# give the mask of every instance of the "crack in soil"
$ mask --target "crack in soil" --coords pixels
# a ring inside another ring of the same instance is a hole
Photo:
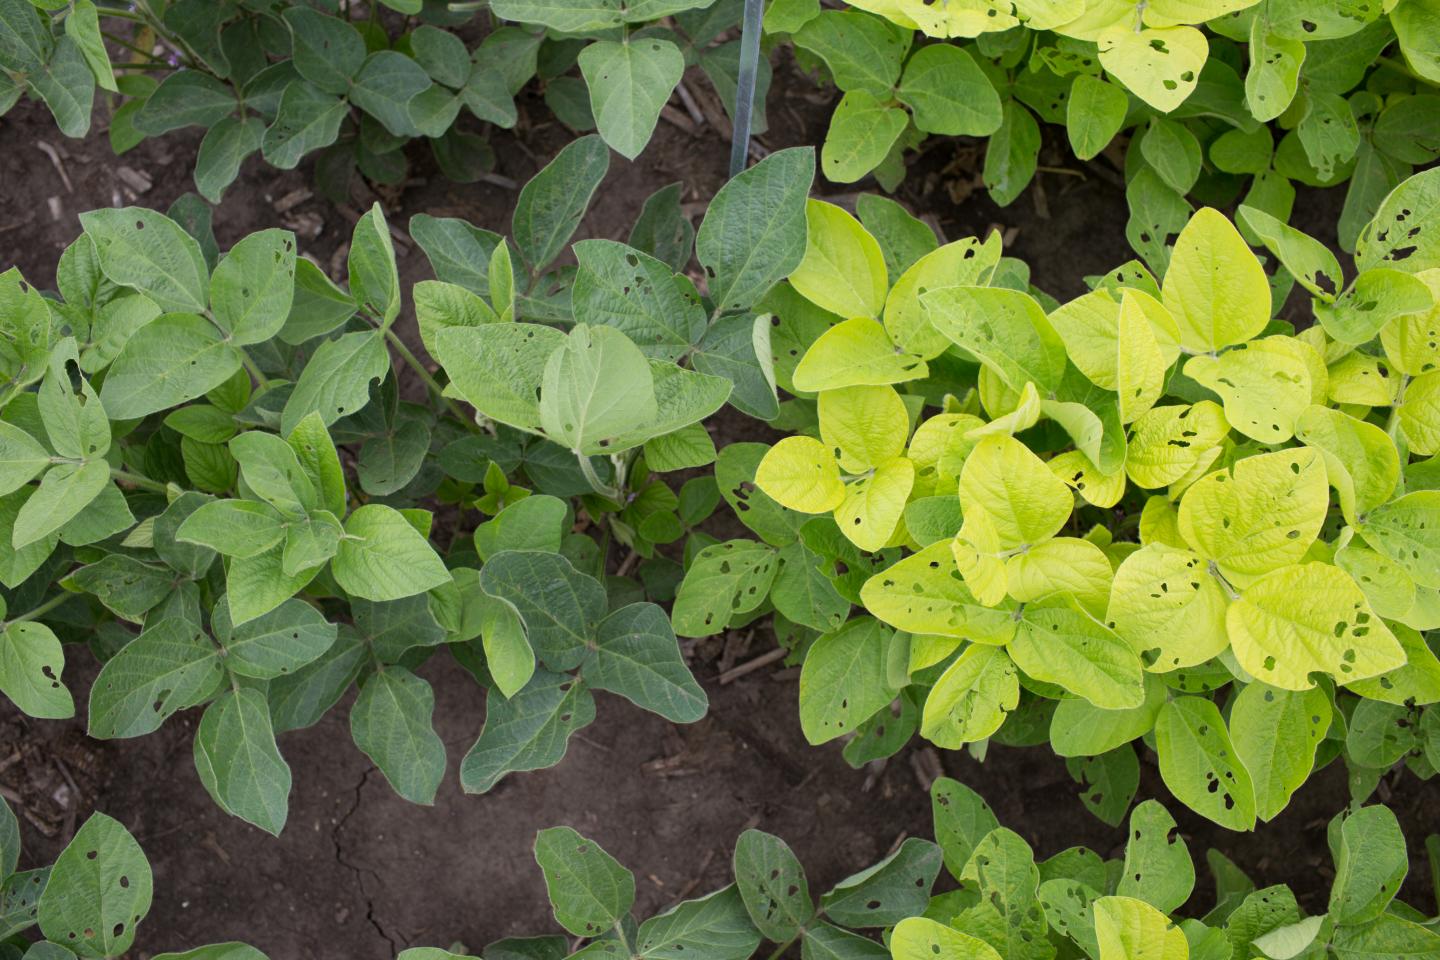
[[[365,874],[373,876],[378,882],[381,878],[375,871],[358,866],[346,859],[341,834],[347,823],[360,807],[363,790],[376,767],[372,765],[365,769],[353,791],[354,799],[348,810],[340,817],[332,831],[332,842],[334,846],[336,862],[354,874],[356,883],[365,906],[365,918],[378,936],[386,942],[388,950],[387,956],[394,956],[399,948],[394,938],[389,934],[376,916],[375,902],[366,889]]]

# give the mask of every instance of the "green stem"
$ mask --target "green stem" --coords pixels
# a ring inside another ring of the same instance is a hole
[[[618,503],[621,501],[622,496],[619,490],[604,483],[595,471],[589,457],[577,452],[576,456],[582,473],[595,492],[601,496]]]
[[[479,427],[473,418],[467,416],[455,401],[444,394],[443,388],[439,383],[391,327],[384,327],[383,332],[388,343],[408,366],[414,371],[434,397],[454,416],[472,432],[479,432]]]
[[[65,603],[76,595],[65,591],[27,612],[9,619],[6,623],[10,624],[34,620]]]
[[[241,356],[243,364],[245,368],[256,382],[258,388],[263,389],[267,387],[269,382],[268,379],[261,370],[255,360],[242,348],[239,352]]]
[[[142,23],[148,23],[147,18],[138,12],[120,8],[97,5],[96,10],[99,17],[117,18]]]
[[[107,31],[102,31],[102,35],[107,39],[116,44],[130,50],[147,58],[147,62],[158,63],[164,62],[154,56],[153,52],[148,51],[136,44],[130,42],[119,36]]]
[[[773,952],[769,956],[768,960],[778,960],[794,943],[797,937],[793,937],[783,943],[779,944]]]
[[[120,469],[112,468],[110,472],[112,479],[140,488],[163,494],[167,493],[166,485],[152,479]]]

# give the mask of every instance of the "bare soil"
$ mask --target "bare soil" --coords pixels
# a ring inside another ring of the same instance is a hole
[[[530,849],[536,829],[566,823],[593,837],[638,873],[642,913],[729,882],[732,842],[749,825],[775,832],[795,846],[816,892],[880,858],[903,836],[931,836],[927,782],[941,771],[970,783],[1044,857],[1077,843],[1116,855],[1126,837],[1085,812],[1064,766],[1047,748],[992,748],[985,763],[915,743],[887,763],[852,771],[836,746],[808,747],[798,727],[794,670],[768,666],[724,687],[714,680],[722,667],[764,653],[773,641],[765,634],[700,645],[692,666],[713,700],[709,717],[680,728],[601,693],[597,722],[577,737],[559,768],[509,778],[488,796],[465,796],[455,781],[457,763],[482,726],[484,693],[449,657],[438,656],[419,671],[435,686],[437,728],[451,751],[451,772],[433,808],[402,802],[349,740],[347,701],[312,729],[280,737],[294,776],[289,826],[278,840],[219,812],[199,784],[189,750],[198,714],[179,715],[154,735],[135,741],[99,742],[84,737],[84,721],[34,722],[0,703],[0,790],[23,812],[27,864],[48,863],[93,808],[121,819],[141,841],[155,869],[155,906],[139,932],[136,957],[225,939],[245,939],[278,960],[337,957],[388,960],[399,947],[462,942],[475,949],[500,936],[555,931]],[[937,138],[929,143],[897,196],[953,239],[998,227],[1009,234],[1008,251],[1032,264],[1034,283],[1063,299],[1084,291],[1083,277],[1109,269],[1132,256],[1124,237],[1125,201],[1113,166],[1063,169],[1065,150],[1047,145],[1037,185],[1005,210],[974,186],[981,156],[975,144]],[[133,202],[162,209],[188,189],[197,136],[181,132],[113,157],[97,113],[97,131],[84,141],[62,141],[44,110],[22,104],[0,122],[0,263],[47,287],[60,253],[79,231],[78,212]],[[326,265],[341,251],[356,213],[376,197],[401,229],[413,213],[458,216],[501,232],[507,229],[515,191],[497,183],[451,184],[435,173],[423,146],[412,150],[415,178],[400,190],[359,188],[346,208],[310,196],[310,169],[278,172],[252,158],[213,217],[221,249],[252,230],[279,225],[297,229],[304,250]],[[1262,883],[1290,882],[1308,907],[1322,910],[1331,877],[1324,824],[1349,799],[1344,770],[1335,764],[1307,783],[1285,814],[1248,837],[1230,834],[1168,802],[1198,862],[1212,845],[1221,848]],[[623,239],[647,194],[679,179],[698,210],[725,180],[729,142],[708,125],[693,133],[662,121],[655,140],[635,164],[616,158],[581,233]],[[1381,791],[1405,826],[1416,859],[1404,895],[1417,905],[1434,905],[1422,841],[1440,828],[1436,788],[1402,772],[1386,779]],[[822,140],[832,100],[803,78],[779,71],[771,95],[769,149]],[[556,124],[522,122],[518,131],[493,135],[499,176],[521,184],[571,136]],[[1332,190],[1304,197],[1307,225],[1333,223],[1341,198]],[[96,669],[87,651],[72,648],[67,676],[82,704]],[[724,439],[766,439],[769,429],[754,420],[726,418]],[[399,249],[406,286],[431,274],[417,246]],[[1169,799],[1149,756],[1143,763],[1141,796]],[[1212,899],[1204,863],[1191,910],[1204,911]],[[820,183],[819,190],[843,195],[854,188]],[[64,174],[38,144],[52,146]],[[548,117],[536,99],[528,115]]]

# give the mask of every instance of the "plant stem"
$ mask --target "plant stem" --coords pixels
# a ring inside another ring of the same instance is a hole
[[[156,63],[164,62],[154,56],[153,52],[146,50],[138,45],[130,42],[123,38],[108,31],[102,31],[103,36],[107,39],[116,44],[130,50],[147,58],[147,62]]]
[[[384,327],[383,332],[387,341],[401,358],[417,375],[432,394],[454,416],[472,432],[479,432],[479,427],[473,418],[467,417],[462,409],[450,398],[444,395],[443,388],[423,364],[390,327]]]
[[[112,468],[110,472],[112,479],[140,488],[163,494],[167,493],[166,485],[152,479],[120,469]]]
[[[761,39],[763,7],[762,0],[745,0],[739,63],[736,88],[735,121],[733,127],[730,172],[732,178],[745,169],[748,156]]]
[[[770,955],[768,960],[778,960],[793,944],[797,938],[793,937],[783,943],[779,944],[776,948]]]
[[[56,608],[76,595],[65,591],[60,594],[48,600],[31,610],[5,621],[8,624],[30,621],[35,619]]]
[[[256,382],[257,386],[261,389],[267,388],[269,382],[267,378],[259,367],[255,360],[243,348],[239,351],[245,368]]]
[[[621,501],[621,494],[619,490],[604,483],[595,471],[589,457],[577,452],[576,456],[582,473],[595,492],[601,496],[618,503]]]
[[[148,23],[147,18],[138,12],[116,7],[102,6],[97,5],[96,10],[99,17],[105,17],[123,19],[141,23]]]

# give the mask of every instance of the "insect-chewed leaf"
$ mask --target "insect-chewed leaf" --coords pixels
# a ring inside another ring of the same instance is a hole
[[[733,884],[706,896],[682,902],[666,912],[650,918],[640,924],[635,941],[638,954],[648,960],[688,960],[693,952],[703,951],[705,956],[714,960],[745,960],[751,956],[761,942],[761,935],[748,916],[737,886]]]
[[[132,335],[113,362],[100,392],[100,398],[109,416],[119,419],[137,418],[193,400],[220,386],[241,368],[240,353],[210,321],[191,313],[169,313],[150,321]]]
[[[1338,294],[1343,275],[1334,254],[1320,242],[1257,207],[1242,205],[1237,211],[1238,220],[1261,240],[1267,249],[1276,256],[1295,279],[1314,295],[1323,299],[1332,299]]]
[[[964,638],[986,643],[1005,643],[1014,635],[1015,623],[1010,610],[987,607],[976,599],[956,569],[949,543],[940,542],[902,560],[867,580],[861,592],[861,599],[871,613],[897,629],[919,634],[931,634]]]
[[[23,621],[7,624],[0,633],[0,691],[24,713],[32,717],[48,719],[64,719],[74,715],[75,710],[72,696],[61,680],[65,659],[60,641],[49,627],[39,622]]]
[[[1123,83],[1125,87],[1158,111],[1168,113],[1185,101],[1195,89],[1210,49],[1204,34],[1193,27],[1187,26],[1135,29],[1127,23],[1107,29],[1097,37],[1100,62],[1107,72]]]
[[[1174,796],[1191,809],[1229,829],[1246,830],[1253,828],[1256,815],[1256,800],[1250,774],[1237,756],[1224,721],[1213,702],[1198,696],[1182,696],[1171,701],[1162,708],[1155,727],[1156,746],[1162,778]]]
[[[1157,488],[1179,481],[1201,464],[1213,461],[1206,459],[1230,430],[1220,405],[1206,399],[1190,406],[1169,405],[1153,408],[1140,416],[1132,427],[1125,466],[1130,479],[1141,488]]]
[[[885,385],[919,379],[928,375],[928,367],[921,357],[902,352],[892,344],[883,325],[866,317],[859,317],[836,324],[813,342],[793,372],[795,389],[807,392],[826,391],[862,386]]]
[[[815,909],[803,868],[787,844],[780,838],[756,829],[748,829],[737,839],[734,854],[733,865],[736,882],[746,910],[760,933],[768,940],[787,943],[814,919]]]
[[[1312,450],[1301,448],[1243,458],[1229,472],[1217,471],[1197,481],[1184,495],[1179,510],[1179,531],[1200,557],[1214,562],[1230,582],[1241,586],[1270,571],[1300,561],[1318,535],[1325,520],[1329,499],[1324,458]]]
[[[921,295],[920,299],[929,320],[937,331],[981,360],[1010,388],[1019,391],[1029,382],[1049,394],[1058,388],[1064,376],[1067,361],[1064,343],[1049,322],[1039,304],[1027,293],[998,287],[942,286]]]
[[[237,674],[267,680],[290,674],[323,655],[335,641],[338,629],[315,608],[301,600],[291,599],[264,615],[237,627],[231,626],[228,603],[218,603],[212,615],[212,626],[216,641],[224,652],[226,667]]]
[[[961,878],[974,850],[981,840],[999,825],[993,812],[983,798],[971,788],[958,780],[942,777],[936,780],[931,789],[933,822],[936,841],[941,845],[946,868],[957,880]]]
[[[1313,768],[1316,750],[1329,729],[1332,713],[1329,697],[1321,687],[1303,691],[1282,690],[1257,681],[1244,687],[1231,704],[1230,731],[1237,757],[1250,774],[1254,785],[1258,818],[1268,822],[1284,809],[1294,791],[1307,779]]]
[[[89,735],[102,739],[135,737],[155,731],[173,713],[206,701],[220,686],[225,676],[219,649],[197,625],[180,619],[165,619],[151,625],[106,663],[92,686],[89,703]]]
[[[1356,244],[1355,266],[1361,272],[1377,266],[1393,266],[1404,271],[1417,273],[1440,266],[1440,229],[1436,228],[1434,218],[1440,199],[1440,173],[1431,168],[1406,179],[1386,196],[1373,217],[1361,231]]]
[[[599,132],[609,146],[633,161],[649,141],[663,107],[684,72],[685,58],[675,44],[667,40],[648,37],[629,39],[623,42],[603,40],[589,44],[580,52],[579,65],[589,90],[591,109]]]
[[[1375,676],[1403,665],[1405,652],[1388,627],[1374,613],[1354,580],[1340,568],[1316,561],[1277,568],[1246,587],[1226,613],[1232,649],[1241,666],[1255,677],[1283,689],[1304,690],[1313,686],[1310,673],[1328,673],[1339,682]]]
[[[1017,665],[1030,677],[1055,684],[1103,709],[1125,709],[1139,706],[1145,700],[1141,660],[1132,647],[1107,626],[1080,609],[1061,602],[1051,601],[1044,605],[1030,604],[1025,607],[1009,650]]]
[[[281,434],[289,435],[306,416],[316,412],[327,426],[348,414],[356,414],[369,403],[371,382],[384,378],[391,365],[379,330],[349,333],[323,343],[318,347],[297,380],[281,415]]]
[[[932,960],[936,955],[951,960],[1001,960],[1000,954],[986,941],[922,916],[912,916],[901,921],[895,928],[891,936],[890,949],[893,960]]]
[[[1305,354],[1310,348],[1294,338],[1275,337],[1251,342],[1215,357],[1199,356],[1191,358],[1184,366],[1185,375],[1218,394],[1223,400],[1226,419],[1237,432],[1263,443],[1279,444],[1292,438],[1297,419],[1315,398],[1310,370]]]
[[[97,210],[81,214],[82,227],[94,243],[100,266],[108,278],[119,285],[133,288],[148,297],[167,312],[197,313],[205,310],[209,303],[208,289],[209,271],[198,243],[174,221],[163,215],[143,208],[130,207],[119,209]]]
[[[1167,914],[1179,908],[1189,897],[1194,887],[1195,877],[1194,865],[1185,841],[1178,833],[1174,819],[1157,800],[1146,800],[1135,807],[1131,814],[1123,869],[1116,891],[1121,897],[1134,897]]]
[[[581,675],[591,687],[619,694],[637,705],[677,723],[691,723],[703,717],[708,706],[708,699],[686,666],[669,620],[663,609],[652,603],[635,603],[614,611],[598,624],[593,645],[581,667]]]
[[[810,437],[795,436],[784,438],[768,450],[756,470],[755,479],[756,485],[783,506],[804,513],[823,513],[837,508],[844,497],[844,488],[835,459],[822,443]]]
[[[1418,490],[1381,505],[1370,511],[1358,528],[1363,539],[1380,554],[1402,567],[1420,585],[1426,587],[1440,587],[1440,491]]]
[[[672,618],[677,635],[689,637],[709,636],[722,631],[733,615],[747,613],[763,602],[775,577],[777,562],[775,551],[764,544],[743,540],[735,540],[707,547],[695,556],[680,587],[672,611]]]
[[[635,877],[597,844],[568,827],[555,827],[538,832],[535,843],[535,857],[544,874],[548,894],[558,922],[573,935],[584,937],[594,937],[606,931],[628,915],[635,898]]]
[[[1340,411],[1312,404],[1296,420],[1296,436],[1303,444],[1320,449],[1324,453],[1329,483],[1336,488],[1342,510],[1351,522],[1389,500],[1395,489],[1400,473],[1399,455],[1392,440],[1381,428]]]
[[[152,873],[146,857],[132,835],[119,822],[97,812],[90,817],[63,850],[50,872],[38,907],[38,920],[42,933],[54,942],[67,944],[83,957],[110,957],[124,954],[133,942],[137,925],[150,909],[153,887]]]
[[[931,888],[942,866],[942,850],[934,843],[918,838],[908,838],[893,854],[863,871],[841,881],[821,897],[820,908],[830,920],[848,927],[876,927],[889,926],[923,911],[929,900]]]
[[[1163,672],[1202,663],[1223,651],[1228,645],[1225,623],[1227,600],[1223,586],[1209,573],[1203,560],[1194,553],[1162,543],[1150,543],[1129,555],[1115,571],[1106,617],[1116,632],[1142,654],[1148,668]]]
[[[478,739],[461,762],[460,781],[466,793],[486,793],[507,773],[529,771],[552,766],[562,760],[570,736],[595,720],[595,708],[593,696],[583,682],[567,675],[537,670],[524,688],[507,699],[492,696],[487,700],[485,724]]]
[[[576,229],[609,166],[609,151],[599,136],[586,136],[573,141],[523,187],[517,200],[513,216],[514,240],[525,262],[536,271],[548,266],[559,254]]]
[[[217,264],[209,283],[209,296],[214,320],[236,345],[260,343],[273,338],[285,323],[294,298],[296,260],[295,237],[288,231],[273,229],[251,234],[237,243]]]
[[[970,646],[940,676],[926,698],[920,731],[924,738],[945,749],[959,749],[966,744],[984,740],[1000,728],[1008,715],[1018,704],[1020,691],[1016,666],[1004,649],[976,643]]]
[[[572,292],[572,304],[577,322],[616,327],[630,337],[646,355],[673,361],[699,341],[706,331],[706,317],[690,283],[675,275],[670,265],[631,247],[614,241],[593,239],[578,242],[573,246],[579,266]]]
[[[802,669],[799,694],[801,727],[811,744],[823,743],[849,732],[893,700],[898,691],[890,687],[888,665],[895,632],[874,619],[863,617],[853,619],[840,629],[817,639],[807,653]]]
[[[622,452],[619,439],[656,420],[658,409],[650,366],[641,350],[620,330],[606,326],[591,327],[580,323],[548,358],[543,372],[538,416],[548,438],[586,456]]]
[[[973,237],[953,242],[927,252],[906,269],[895,282],[886,299],[883,320],[886,331],[901,350],[931,359],[944,352],[951,342],[931,324],[920,295],[924,290],[951,285],[982,285],[989,280],[1001,256],[1000,234],[994,231],[982,242]]]

